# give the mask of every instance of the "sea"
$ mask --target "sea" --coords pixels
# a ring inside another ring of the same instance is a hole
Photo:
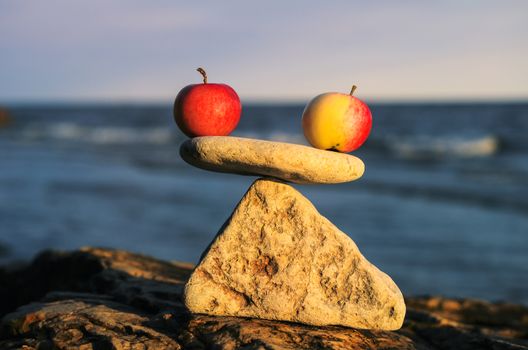
[[[396,103],[372,104],[373,126],[370,138],[355,154],[367,164],[364,176],[356,182],[336,185],[294,185],[328,218],[353,239],[367,258],[394,279],[405,295],[441,295],[453,297],[468,297],[528,304],[528,102],[504,103],[460,103]],[[193,168],[179,157],[179,145],[186,139],[173,122],[170,102],[163,104],[68,104],[18,105],[8,106],[11,123],[0,128],[0,264],[12,264],[28,260],[44,249],[69,250],[85,246],[98,246],[125,249],[165,259],[196,262],[256,177],[215,173]],[[233,136],[248,137],[306,144],[301,127],[302,104],[244,104],[241,121]]]

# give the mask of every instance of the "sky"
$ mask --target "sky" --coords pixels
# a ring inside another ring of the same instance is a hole
[[[352,84],[359,86],[356,94],[372,101],[429,100],[476,100],[528,99],[528,1],[476,1],[389,1],[257,1],[229,0],[223,1],[49,0],[45,1],[3,0],[0,4],[0,102],[92,101],[155,102],[171,100],[183,86],[202,82],[196,67],[204,67],[208,73],[209,82],[230,84],[245,101],[302,101],[324,92],[348,92]]]

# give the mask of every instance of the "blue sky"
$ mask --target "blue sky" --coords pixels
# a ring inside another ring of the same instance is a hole
[[[195,67],[204,66],[212,82],[229,83],[243,99],[254,101],[301,101],[327,91],[348,91],[353,83],[358,85],[357,95],[370,100],[528,99],[528,1],[444,1],[440,2],[410,1],[229,1],[176,1],[94,0],[82,2],[67,0],[27,1],[0,1],[0,101],[170,101],[184,85],[201,82]]]

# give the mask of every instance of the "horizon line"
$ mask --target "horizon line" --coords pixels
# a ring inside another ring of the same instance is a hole
[[[0,108],[40,106],[98,105],[160,105],[170,103],[171,107],[175,99],[166,100],[162,99],[151,99],[147,98],[143,99],[106,99],[100,98],[98,99],[26,99],[6,101],[0,100]],[[499,104],[503,103],[520,104],[528,103],[528,96],[526,97],[496,97],[492,98],[488,97],[460,98],[399,98],[395,99],[387,98],[366,98],[362,100],[371,105],[387,105],[410,104]],[[291,99],[269,98],[263,99],[248,98],[246,99],[240,99],[242,103],[248,105],[304,105],[311,99]]]

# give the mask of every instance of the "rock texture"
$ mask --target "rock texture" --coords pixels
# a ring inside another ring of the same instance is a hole
[[[332,326],[316,327],[283,322],[230,317],[218,317],[188,314],[181,301],[181,288],[193,269],[189,264],[166,262],[128,252],[91,248],[69,253],[46,252],[42,254],[26,267],[12,271],[0,270],[0,349],[204,349],[349,349],[513,349],[528,349],[528,308],[520,305],[429,297],[411,298],[407,300],[408,310],[403,328],[395,332],[362,330]]]
[[[405,313],[405,306],[402,294],[391,279],[364,258],[353,241],[318,212],[310,201],[289,185],[276,181],[260,179],[252,185],[211,245],[185,287],[185,304],[193,312],[214,315],[251,317],[304,323],[314,325],[342,325],[356,328],[393,330],[401,327]]]
[[[207,170],[248,175],[268,176],[291,182],[303,184],[327,184],[349,182],[360,178],[364,172],[364,163],[358,158],[348,154],[322,150],[301,145],[252,139],[223,136],[196,137],[186,141],[180,146],[180,154],[185,161],[194,166]]]
[[[7,109],[0,107],[0,128],[9,125],[11,121],[10,115]]]

